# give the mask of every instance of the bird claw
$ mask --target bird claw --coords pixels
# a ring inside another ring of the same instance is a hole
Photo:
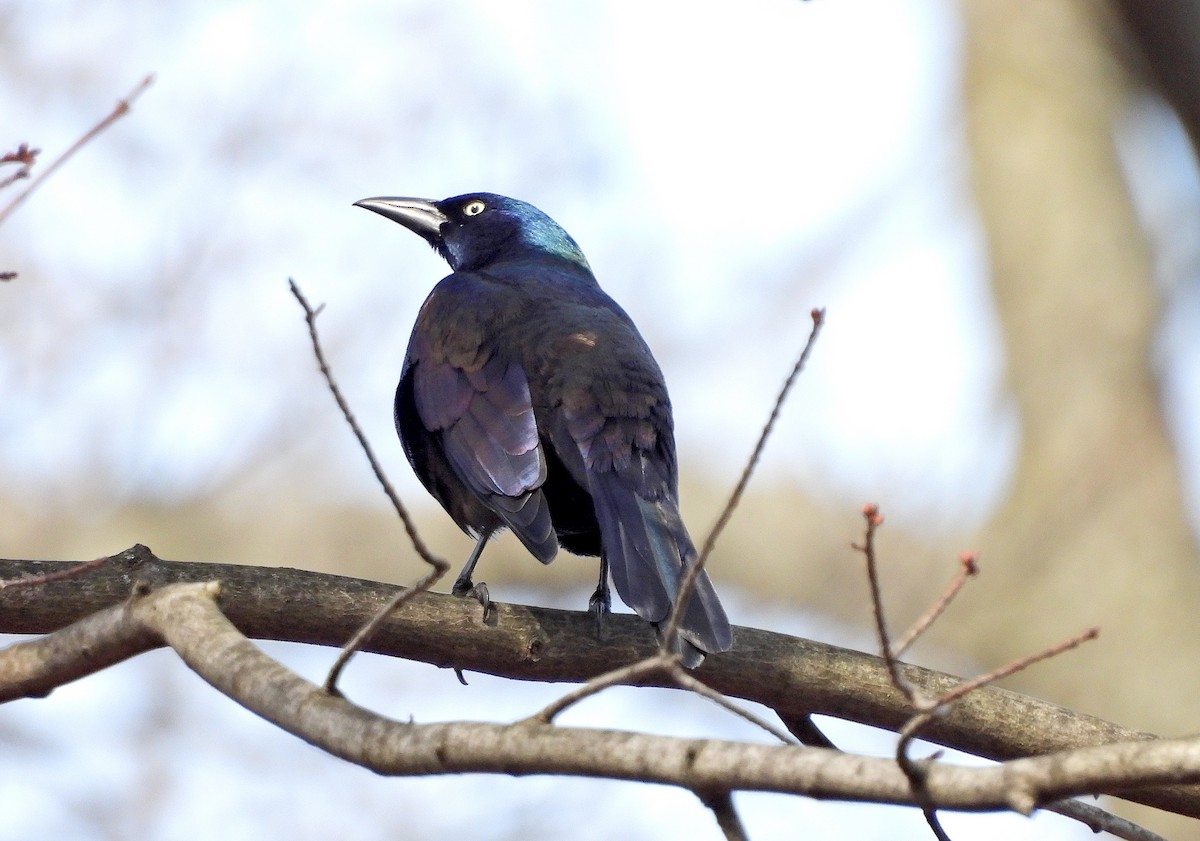
[[[596,628],[596,635],[598,640],[605,641],[607,637],[606,619],[611,610],[611,593],[605,588],[598,588],[589,599],[589,611],[593,616]]]
[[[483,609],[483,620],[486,625],[494,612],[494,609],[486,583],[481,582],[476,584],[469,579],[460,579],[453,584],[452,594],[459,597],[471,598],[479,602]]]

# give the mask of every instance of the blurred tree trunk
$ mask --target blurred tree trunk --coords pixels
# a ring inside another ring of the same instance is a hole
[[[1158,401],[1151,350],[1160,308],[1149,249],[1129,200],[1111,135],[1133,85],[1114,48],[1120,20],[1104,3],[1070,0],[1017,4],[1002,0],[964,0],[966,120],[974,191],[989,246],[992,287],[1005,338],[1009,385],[1020,413],[1021,451],[1010,495],[978,540],[985,572],[942,630],[991,665],[1096,623],[1103,628],[1099,640],[1057,662],[1022,674],[1017,687],[1128,725],[1170,735],[1200,731],[1200,561],[1186,515],[1178,468]],[[1136,812],[1130,815],[1166,832],[1170,819]]]
[[[989,247],[992,286],[1006,341],[1008,382],[1020,413],[1021,449],[1011,494],[978,540],[986,566],[953,627],[944,628],[990,664],[1039,647],[1093,623],[1103,627],[1099,640],[1057,665],[1035,669],[1020,677],[1022,686],[1076,708],[1167,735],[1200,730],[1200,710],[1191,702],[1200,692],[1200,564],[1183,503],[1177,465],[1158,402],[1150,352],[1159,309],[1149,250],[1126,192],[1112,140],[1113,127],[1130,91],[1129,80],[1113,48],[1112,29],[1120,22],[1103,3],[1072,0],[1017,4],[1002,0],[965,0],[965,103],[974,188]]]

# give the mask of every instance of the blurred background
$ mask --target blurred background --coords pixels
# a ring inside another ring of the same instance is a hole
[[[967,0],[753,0],[747,3],[351,2],[0,2],[0,151],[39,146],[42,169],[152,70],[158,79],[125,117],[43,185],[0,229],[0,269],[19,272],[0,294],[0,557],[87,559],[145,542],[162,558],[295,566],[408,584],[423,571],[318,376],[288,277],[325,308],[318,325],[343,390],[435,551],[457,561],[470,546],[413,479],[391,426],[391,399],[416,309],[447,267],[417,238],[350,204],[370,195],[448,196],[479,189],[517,196],[545,209],[579,241],[603,285],[634,317],[663,366],[675,405],[685,517],[699,540],[716,517],[810,328],[810,308],[825,306],[829,323],[710,569],[733,621],[874,651],[861,559],[851,551],[866,500],[883,508],[882,577],[893,624],[902,628],[942,591],[963,548],[979,551],[984,571],[910,659],[963,674],[988,669],[1098,623],[1099,641],[1009,680],[1008,687],[1165,736],[1200,730],[1200,568],[1195,539],[1200,481],[1200,188],[1192,139],[1200,137],[1200,20],[1187,3]],[[0,713],[0,838],[317,838],[718,837],[712,818],[690,794],[655,787],[554,778],[382,780],[298,743],[215,694],[161,651]],[[515,720],[563,691],[471,676],[468,688],[435,668],[362,656],[349,672],[348,695],[394,718]],[[927,838],[923,819],[913,811],[739,794],[751,838]],[[572,711],[565,723],[762,740],[701,700],[642,690],[610,692]],[[583,609],[596,565],[566,556],[544,569],[505,536],[480,567],[494,598]],[[947,828],[977,838],[1091,838],[1090,832],[1055,817],[947,816]],[[849,748],[890,755],[892,736],[830,722],[832,738]],[[319,679],[333,652],[274,645],[270,652]],[[1126,810],[1164,832],[1171,821]]]

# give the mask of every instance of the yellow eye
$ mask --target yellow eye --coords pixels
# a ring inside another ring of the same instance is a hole
[[[469,217],[477,215],[483,212],[486,208],[485,202],[478,200],[473,200],[464,205],[463,210],[464,215]]]

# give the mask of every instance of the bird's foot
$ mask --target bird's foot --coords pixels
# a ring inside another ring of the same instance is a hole
[[[494,609],[486,583],[473,583],[469,578],[465,579],[459,578],[452,587],[452,594],[459,597],[471,598],[479,602],[483,609],[483,620],[486,625],[494,612]]]
[[[605,641],[607,637],[606,621],[611,609],[611,594],[607,588],[598,588],[589,599],[589,611],[593,616],[596,628],[596,635],[598,640]]]

